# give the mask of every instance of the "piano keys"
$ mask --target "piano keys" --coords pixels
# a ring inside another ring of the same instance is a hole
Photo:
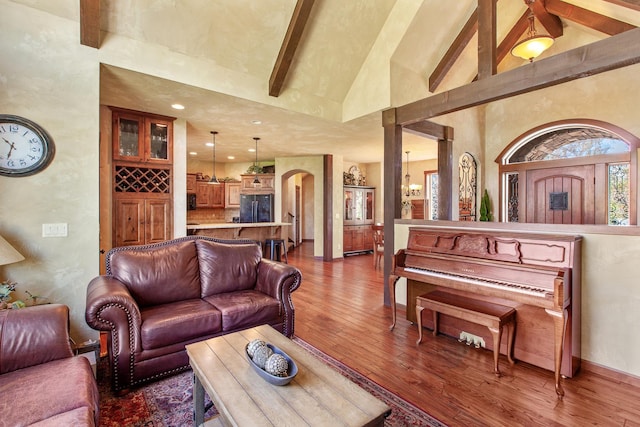
[[[407,278],[407,319],[415,323],[415,303],[416,297],[432,290],[441,289],[475,298],[512,306],[518,311],[514,355],[517,359],[555,372],[557,397],[564,395],[559,376],[571,377],[578,372],[580,365],[580,306],[581,236],[478,231],[471,229],[457,229],[445,227],[410,227],[407,249],[401,249],[395,254],[389,282],[393,320],[391,330],[396,324],[395,287],[400,276]],[[458,320],[444,318],[440,327],[444,333],[457,337],[462,330],[481,333],[471,325]]]

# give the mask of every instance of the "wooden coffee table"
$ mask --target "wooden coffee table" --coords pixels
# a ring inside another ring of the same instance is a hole
[[[391,410],[388,406],[328,366],[304,349],[269,326],[265,325],[192,344],[186,346],[187,351],[194,374],[194,406],[196,427],[204,423],[204,393],[205,389],[221,415],[217,421],[223,425],[236,426],[271,426],[294,425],[325,426],[383,426],[384,420]],[[258,338],[277,346],[291,357],[298,365],[298,375],[286,386],[275,386],[262,379],[251,365],[245,354],[245,347],[248,342]]]

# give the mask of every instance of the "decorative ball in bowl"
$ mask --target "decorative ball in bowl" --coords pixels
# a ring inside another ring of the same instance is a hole
[[[251,365],[260,376],[268,382],[275,385],[282,386],[288,384],[296,375],[298,371],[297,365],[284,351],[273,345],[260,340],[253,340],[245,347],[245,353]]]

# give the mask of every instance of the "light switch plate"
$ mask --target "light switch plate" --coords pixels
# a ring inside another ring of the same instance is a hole
[[[42,237],[68,237],[68,223],[50,223],[48,224],[42,224]]]

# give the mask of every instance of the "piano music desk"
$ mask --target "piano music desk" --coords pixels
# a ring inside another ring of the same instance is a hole
[[[510,364],[515,364],[512,357],[515,328],[515,321],[516,309],[510,307],[441,291],[434,291],[416,297],[416,313],[419,336],[417,344],[422,342],[422,311],[426,308],[432,310],[434,323],[433,336],[438,335],[438,317],[440,313],[485,326],[489,329],[493,338],[494,370],[496,375],[500,376],[498,361],[500,350],[500,344],[504,325],[508,328],[507,341],[507,357]]]

